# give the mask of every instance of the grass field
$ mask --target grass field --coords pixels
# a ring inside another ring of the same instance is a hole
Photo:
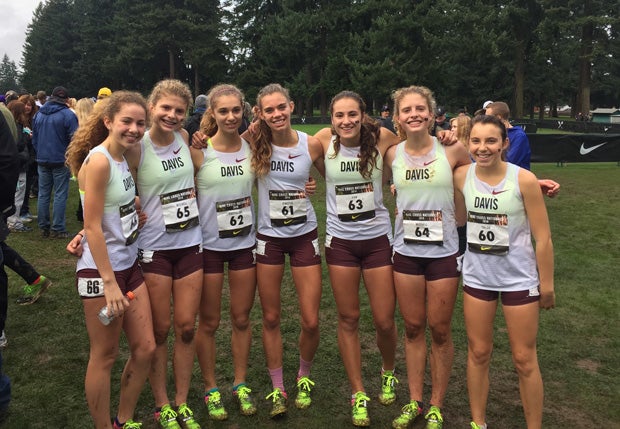
[[[620,427],[620,342],[619,291],[620,233],[616,223],[620,212],[620,168],[614,163],[574,164],[561,168],[551,164],[534,164],[532,170],[541,177],[552,178],[561,183],[562,189],[557,199],[547,200],[555,245],[557,309],[542,313],[539,336],[539,358],[545,384],[544,428]],[[21,292],[22,280],[10,271],[9,307],[6,331],[9,343],[4,352],[4,370],[12,378],[13,398],[8,416],[1,426],[8,428],[92,428],[83,393],[83,382],[88,356],[88,342],[81,304],[74,287],[75,259],[64,252],[65,241],[41,239],[36,231],[10,235],[7,241],[41,272],[53,280],[54,286],[33,306],[17,306],[14,301]],[[271,390],[260,339],[260,307],[257,299],[253,312],[253,342],[248,381],[259,400],[259,412],[255,418],[240,417],[231,398],[232,373],[229,342],[231,332],[225,309],[218,337],[217,375],[230,418],[224,422],[207,422],[199,368],[195,365],[189,401],[204,428],[305,428],[350,427],[349,387],[336,344],[336,313],[328,279],[325,271],[321,313],[321,341],[313,370],[315,385],[313,407],[301,412],[290,403],[288,416],[278,422],[268,419],[268,403],[262,399]],[[519,400],[517,377],[512,365],[504,322],[498,311],[488,411],[489,427],[507,429],[525,427]],[[380,359],[376,346],[368,304],[363,291],[362,311],[363,377],[372,401],[369,405],[373,428],[387,428],[408,398],[402,343],[398,347],[397,376],[400,380],[397,403],[386,407],[378,403]],[[469,412],[465,380],[466,342],[462,312],[462,296],[459,292],[453,327],[456,350],[455,362],[444,410],[445,428],[469,428]],[[299,328],[296,298],[288,275],[283,284],[283,325],[285,382],[290,394],[295,394],[294,379],[298,363],[297,338]],[[144,422],[144,428],[154,428],[150,387],[145,386],[135,416]],[[124,344],[113,372],[113,413],[117,404],[120,373],[128,352]],[[67,212],[69,231],[76,232],[80,227],[74,216],[78,195],[73,182]],[[325,214],[323,181],[319,181],[319,189],[313,200],[323,235]],[[425,425],[419,419],[413,427],[421,429]],[[399,332],[402,336],[402,322],[397,314]]]

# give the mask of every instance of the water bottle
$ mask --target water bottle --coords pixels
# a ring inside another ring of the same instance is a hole
[[[116,316],[115,314],[109,315],[108,314],[108,310],[107,305],[103,307],[102,307],[99,313],[98,312],[98,317],[101,323],[106,326],[110,324],[112,320],[114,320]],[[135,298],[135,294],[131,291],[127,292],[126,296],[129,301],[133,300]]]

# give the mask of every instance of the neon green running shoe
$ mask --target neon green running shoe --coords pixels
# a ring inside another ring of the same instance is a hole
[[[163,429],[181,429],[180,425],[178,424],[177,419],[178,415],[170,405],[171,404],[166,404],[160,408],[162,410],[155,413],[155,419],[159,425]]]
[[[188,406],[185,402],[177,407],[177,415],[178,415],[177,419],[180,423],[181,427],[185,429],[201,429],[200,425],[194,418],[194,414],[192,410]]]
[[[141,429],[142,427],[142,423],[134,422],[134,421],[130,419],[131,420],[127,420],[123,426],[122,429]]]
[[[17,298],[16,303],[20,305],[29,305],[35,303],[39,298],[52,284],[51,280],[42,275],[41,275],[38,283],[34,284],[28,284],[23,287],[23,294]]]
[[[487,427],[486,423],[482,425],[478,425],[474,422],[473,421],[470,423],[471,429],[487,429]]]
[[[352,425],[359,427],[365,427],[370,426],[370,421],[367,408],[367,403],[370,399],[365,393],[360,391],[355,394],[355,398],[351,400],[352,406]]]
[[[311,404],[312,400],[310,395],[311,389],[315,384],[314,382],[310,380],[307,376],[305,376],[298,379],[297,382],[298,394],[295,401],[295,404],[298,409],[304,409],[308,408]]]
[[[384,405],[388,405],[394,402],[396,398],[395,390],[394,385],[399,382],[394,375],[394,371],[390,370],[388,371],[384,371],[382,375],[382,381],[381,392],[378,398],[380,403]]]
[[[402,407],[400,415],[392,421],[392,428],[397,429],[404,429],[408,428],[411,423],[413,423],[417,416],[422,415],[422,410],[419,405],[417,401],[414,400]]]
[[[252,416],[257,412],[257,408],[251,395],[251,389],[244,384],[237,386],[237,389],[232,393],[236,398],[238,402],[240,411],[242,415],[247,416]]]
[[[282,416],[287,412],[286,399],[286,394],[279,389],[280,388],[275,388],[265,399],[272,399],[272,408],[270,412],[270,418],[276,418]]]
[[[215,420],[219,421],[226,420],[228,416],[227,412],[222,402],[221,397],[219,390],[215,390],[207,395],[205,395],[204,400],[208,410],[209,417],[211,420]]]
[[[426,429],[442,429],[443,425],[443,418],[440,411],[439,407],[431,405],[429,410],[425,416],[426,421],[427,419]]]

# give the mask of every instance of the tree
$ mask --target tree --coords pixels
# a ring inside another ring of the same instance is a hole
[[[4,94],[9,90],[17,90],[19,87],[19,74],[16,65],[14,61],[10,60],[7,54],[5,53],[0,64],[0,93]]]

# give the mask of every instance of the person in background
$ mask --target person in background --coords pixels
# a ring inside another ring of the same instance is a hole
[[[450,125],[447,119],[446,114],[446,109],[442,106],[437,106],[435,113],[435,120],[433,124],[430,129],[431,136],[438,136],[438,132],[442,130],[450,130]]]
[[[99,89],[97,96],[97,100],[101,100],[106,98],[112,95],[112,91],[107,87],[103,87]]]
[[[51,99],[34,116],[32,143],[37,155],[36,160],[38,164],[39,184],[38,207],[38,224],[42,238],[67,238],[65,213],[68,193],[70,174],[69,170],[65,164],[65,152],[78,125],[77,116],[67,107],[68,93],[66,88],[59,86],[53,90]],[[53,204],[53,217],[50,222],[50,205],[52,193],[54,195]]]
[[[498,117],[502,122],[507,131],[509,145],[506,154],[506,161],[519,166],[530,171],[530,165],[531,151],[528,137],[525,132],[521,127],[512,125],[509,120],[510,114],[510,110],[507,104],[503,102],[493,102],[489,104],[486,103],[485,114]],[[559,192],[560,186],[558,183],[550,179],[539,179],[539,183],[544,193],[550,197],[554,197]]]
[[[39,90],[36,95],[36,105],[40,108],[47,102],[48,98],[46,92],[42,90]]]
[[[471,118],[466,115],[462,115],[451,119],[450,122],[451,131],[453,132],[457,139],[457,141],[467,147],[467,146],[471,124]]]
[[[28,232],[33,230],[23,223],[19,215],[24,199],[26,188],[26,180],[28,163],[30,158],[28,150],[28,142],[31,138],[31,130],[26,126],[27,118],[25,114],[25,104],[16,99],[8,103],[7,107],[11,112],[17,128],[17,136],[16,145],[18,153],[20,172],[15,193],[15,201],[16,213],[6,219],[9,229],[13,232]]]
[[[67,163],[77,177],[85,214],[84,231],[80,232],[82,249],[76,270],[76,289],[82,301],[90,346],[89,359],[85,379],[85,395],[96,429],[139,429],[142,425],[133,420],[136,405],[147,378],[155,348],[149,296],[137,259],[138,216],[135,205],[136,194],[133,176],[124,155],[131,148],[139,145],[147,125],[147,107],[144,98],[139,93],[120,91],[99,106],[96,112],[80,127],[67,151]],[[125,331],[131,353],[121,376],[119,406],[114,422],[110,422],[111,371],[118,355],[121,330]],[[98,315],[104,306],[113,318],[107,325],[103,324]],[[132,294],[136,298],[129,301]]]
[[[82,98],[76,102],[75,112],[78,119],[79,126],[85,124],[86,120],[90,114],[93,110],[95,103],[91,98]],[[78,199],[78,206],[76,210],[76,217],[79,222],[83,222],[83,209],[81,199]]]
[[[202,117],[207,108],[208,101],[208,97],[203,94],[199,94],[196,98],[194,102],[194,109],[193,114],[186,119],[183,128],[187,131],[189,138],[190,143],[194,133],[199,130]]]
[[[506,160],[527,170],[530,170],[530,165],[531,151],[528,137],[523,129],[519,126],[514,126],[509,122],[510,114],[509,106],[503,102],[493,102],[485,107],[485,114],[495,116],[499,118],[507,129],[509,144],[508,150],[506,156]]]
[[[392,133],[396,133],[394,126],[393,120],[390,114],[391,113],[388,105],[387,104],[382,107],[380,114],[380,118],[378,118],[378,123],[379,121],[380,126],[384,127],[391,131]]]
[[[552,309],[555,304],[554,281],[554,255],[548,216],[538,181],[532,173],[503,159],[509,145],[506,127],[497,116],[483,115],[473,119],[468,148],[475,163],[458,168],[454,174],[455,199],[457,209],[457,220],[467,223],[467,248],[463,263],[463,307],[468,340],[467,383],[473,429],[487,429],[486,408],[489,390],[489,369],[493,348],[494,321],[500,298],[508,333],[513,362],[518,376],[520,396],[528,429],[542,428],[543,402],[543,383],[538,361],[536,348],[540,309]],[[480,200],[493,202],[480,206]]]
[[[26,170],[26,186],[24,194],[24,200],[21,207],[20,216],[20,220],[24,223],[32,222],[31,221],[36,218],[30,212],[30,197],[34,191],[35,195],[38,190],[38,179],[36,158],[36,154],[32,144],[32,136],[30,135],[30,138],[26,141],[29,155],[29,158]],[[31,135],[32,125],[34,116],[39,109],[34,98],[31,94],[23,94],[17,99],[25,104],[25,112],[26,120],[24,129],[30,130]]]

